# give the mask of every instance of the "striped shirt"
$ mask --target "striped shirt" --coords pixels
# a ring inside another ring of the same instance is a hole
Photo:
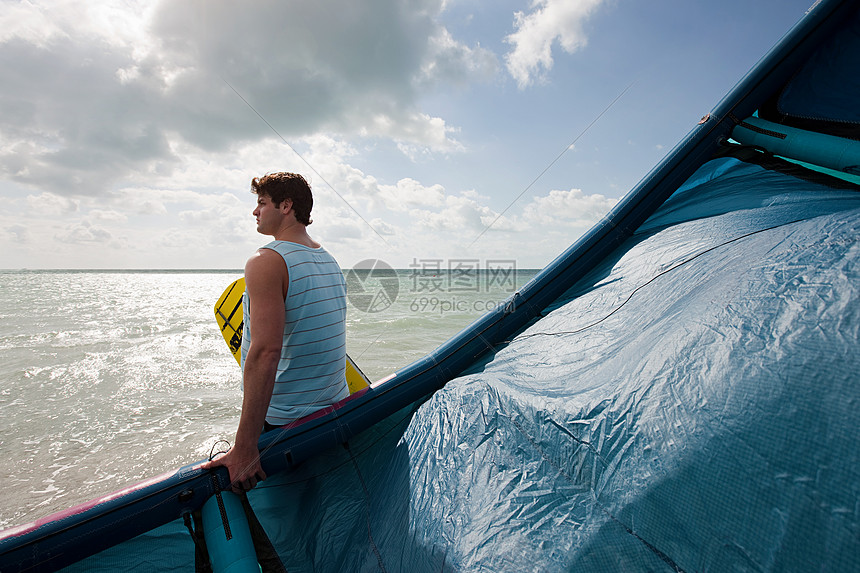
[[[345,377],[346,345],[345,323],[346,311],[346,286],[343,273],[335,259],[323,248],[316,249],[287,241],[274,241],[262,247],[279,253],[286,263],[289,279],[285,308],[285,320],[282,350],[277,370],[272,398],[267,412],[266,421],[274,425],[285,425],[347,397],[349,392]],[[251,341],[249,300],[246,292],[243,301],[244,323],[241,358],[243,369],[246,355]]]

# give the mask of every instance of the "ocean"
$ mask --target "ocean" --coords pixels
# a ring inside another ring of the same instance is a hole
[[[0,460],[0,528],[27,522],[116,490],[124,486],[208,457],[218,440],[232,441],[241,406],[241,374],[214,321],[213,305],[226,286],[241,275],[241,271],[0,271]],[[535,275],[535,270],[517,269],[514,261],[432,260],[417,261],[408,269],[392,270],[379,261],[369,261],[360,270],[346,269],[349,301],[347,323],[348,353],[371,380],[378,380],[420,358],[506,299]]]

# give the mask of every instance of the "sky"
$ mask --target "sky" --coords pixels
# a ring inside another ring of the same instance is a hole
[[[396,268],[443,267],[470,261],[470,268],[489,267],[493,261],[512,261],[519,268],[543,268],[585,232],[646,175],[804,14],[813,0],[413,0],[313,1],[235,0],[0,1],[0,269],[241,269],[249,256],[270,239],[256,233],[250,179],[270,172],[293,171],[306,175],[316,198],[309,232],[347,268],[375,258]]]

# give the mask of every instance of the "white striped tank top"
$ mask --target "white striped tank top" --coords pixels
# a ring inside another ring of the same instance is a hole
[[[347,397],[349,392],[345,377],[346,345],[345,323],[346,311],[346,287],[344,275],[336,260],[323,248],[316,249],[288,241],[274,241],[261,248],[273,250],[282,256],[287,266],[289,282],[285,306],[285,321],[282,350],[272,397],[265,420],[272,425],[285,425]],[[253,335],[249,326],[250,309],[246,291],[243,301],[244,322],[241,358],[243,369],[246,355]]]

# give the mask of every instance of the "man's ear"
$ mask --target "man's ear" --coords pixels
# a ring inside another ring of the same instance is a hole
[[[280,207],[281,211],[285,214],[289,212],[290,208],[291,210],[294,202],[290,199],[284,199],[281,204]]]

